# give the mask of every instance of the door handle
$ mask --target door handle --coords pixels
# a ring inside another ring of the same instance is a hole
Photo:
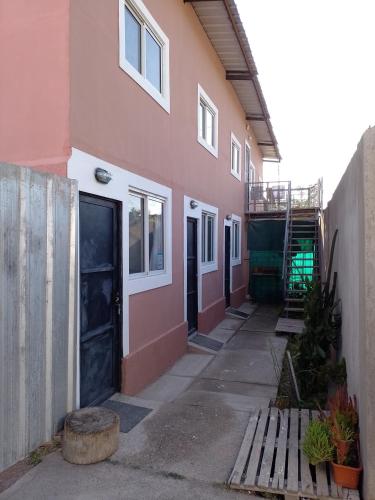
[[[113,305],[116,307],[118,316],[122,315],[121,314],[122,300],[119,292],[117,292],[114,294],[113,301]]]

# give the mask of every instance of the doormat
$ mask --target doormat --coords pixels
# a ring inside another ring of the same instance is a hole
[[[195,335],[195,336],[189,339],[189,342],[215,351],[219,351],[222,347],[224,345],[223,343],[211,338],[206,335],[198,334]]]
[[[226,314],[230,315],[237,318],[243,319],[247,319],[251,316],[250,315],[244,312],[239,310],[232,307],[230,307],[225,310]]]
[[[109,409],[115,412],[119,415],[120,419],[120,432],[124,433],[128,432],[146,417],[152,410],[152,409],[142,407],[112,400],[106,400],[101,406]]]

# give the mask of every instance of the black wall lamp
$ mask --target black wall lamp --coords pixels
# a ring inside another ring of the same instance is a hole
[[[96,168],[95,173],[95,177],[97,181],[104,184],[108,184],[110,182],[112,178],[112,174],[108,171],[104,169],[100,168]]]
[[[190,206],[193,210],[194,209],[198,207],[198,204],[195,200],[191,200],[190,202]]]

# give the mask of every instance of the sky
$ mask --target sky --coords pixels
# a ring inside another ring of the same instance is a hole
[[[279,180],[291,180],[294,186],[314,184],[319,177],[323,177],[325,204],[329,201],[355,150],[364,131],[375,123],[375,0],[236,0],[258,71],[258,76],[263,90],[282,157]],[[278,180],[278,167],[273,163],[265,167],[264,180]]]

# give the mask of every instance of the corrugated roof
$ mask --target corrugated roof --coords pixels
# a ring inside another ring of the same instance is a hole
[[[257,75],[257,70],[247,37],[234,0],[183,0],[187,3],[191,3],[203,27],[227,73],[227,79],[231,81],[247,117],[250,122],[264,161],[279,161],[281,158],[277,142],[270,119],[266,103]]]

